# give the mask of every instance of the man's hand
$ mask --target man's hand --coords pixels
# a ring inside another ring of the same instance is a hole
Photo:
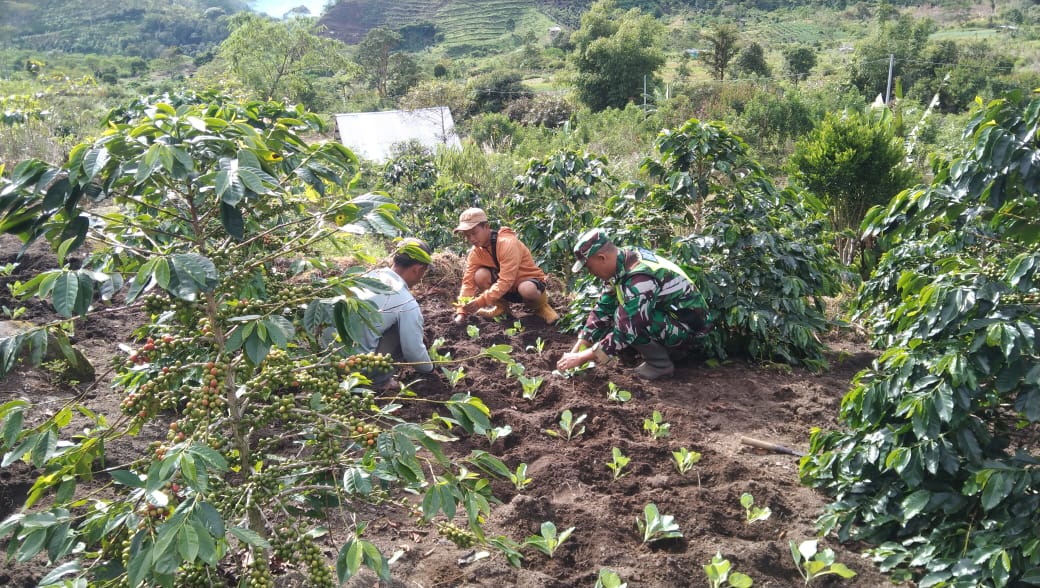
[[[456,310],[462,314],[469,315],[474,313],[482,307],[479,304],[476,300],[472,300],[464,305],[458,306]]]
[[[566,370],[578,367],[595,359],[595,355],[592,350],[588,349],[583,351],[565,353],[558,361],[556,366],[558,370]]]

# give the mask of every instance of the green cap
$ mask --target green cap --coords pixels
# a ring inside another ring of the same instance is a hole
[[[574,254],[578,260],[572,265],[572,272],[578,272],[583,268],[589,257],[593,255],[611,241],[605,232],[599,229],[592,229],[579,236],[574,248]]]

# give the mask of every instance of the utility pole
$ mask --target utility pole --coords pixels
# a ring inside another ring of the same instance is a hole
[[[893,74],[894,59],[894,55],[890,54],[887,84],[885,99],[885,104],[887,105],[890,103]]]
[[[643,77],[643,90],[642,94],[643,98],[643,103],[644,117],[646,116],[647,110],[647,77],[645,74]]]

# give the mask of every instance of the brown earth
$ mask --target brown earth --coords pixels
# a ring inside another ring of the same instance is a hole
[[[523,332],[507,336],[515,321],[472,320],[481,331],[475,340],[451,320],[451,304],[458,287],[457,273],[440,266],[415,290],[425,312],[427,338],[446,340],[442,350],[458,358],[474,356],[490,344],[512,344],[514,359],[526,366],[526,375],[547,377],[534,400],[522,399],[520,384],[498,362],[482,358],[465,364],[466,376],[453,390],[443,375],[416,380],[412,388],[422,397],[443,400],[460,391],[480,397],[490,408],[495,426],[512,426],[512,433],[490,445],[485,437],[464,438],[447,448],[460,457],[477,448],[499,456],[512,469],[526,462],[532,483],[519,493],[508,480],[492,483],[500,502],[485,526],[488,536],[505,535],[519,542],[538,533],[542,521],[553,521],[558,529],[576,528],[552,559],[528,547],[522,569],[511,568],[498,552],[468,564],[459,561],[482,549],[461,549],[399,511],[367,506],[357,516],[371,522],[365,536],[393,560],[394,587],[497,586],[549,587],[592,586],[601,567],[614,570],[630,586],[703,586],[708,584],[702,568],[718,551],[759,587],[802,586],[787,544],[812,538],[825,497],[798,484],[798,457],[757,449],[741,442],[746,436],[805,452],[811,427],[835,427],[839,404],[854,374],[875,357],[862,341],[844,332],[829,336],[831,369],[822,375],[782,366],[759,366],[735,359],[713,368],[697,357],[679,365],[674,379],[649,384],[634,378],[626,365],[601,366],[570,379],[551,376],[556,359],[573,344],[573,338],[548,327],[519,304],[512,307]],[[110,388],[106,368],[119,343],[129,343],[139,316],[111,313],[79,325],[74,341],[98,366],[98,382],[71,386],[49,370],[22,366],[0,382],[0,403],[19,397],[33,400],[44,413],[78,394],[90,409],[116,417],[123,396]],[[851,547],[826,539],[821,543],[860,575],[848,581],[825,577],[812,585],[869,587],[889,585],[889,581]],[[0,470],[0,520],[19,508],[36,474],[21,462]],[[676,519],[684,537],[644,545],[634,523],[649,502]],[[48,566],[36,560],[26,563],[0,562],[0,586],[34,586]],[[345,513],[328,520],[330,531],[320,546],[332,561],[353,525]],[[585,432],[569,441],[547,435],[545,429],[557,429],[562,410],[585,416]],[[112,450],[127,460],[165,433],[163,422],[145,428],[140,437]],[[773,512],[769,519],[748,524],[739,498],[745,491]],[[686,476],[677,473],[670,454],[681,447],[702,453],[702,459]],[[670,435],[655,441],[643,431],[643,422],[656,410],[670,426]],[[627,475],[615,481],[607,465],[615,446],[631,459]],[[607,401],[608,383],[633,394],[625,404]],[[422,420],[430,415],[429,405],[407,405],[402,416]],[[0,266],[12,260],[16,249],[9,239],[0,239]],[[279,586],[307,586],[299,572],[282,575]],[[45,306],[32,302],[28,318],[37,322],[49,318]],[[0,304],[12,305],[6,286],[14,277],[0,278]],[[374,576],[365,572],[347,585],[374,586]],[[33,256],[19,270],[47,265]],[[563,307],[564,299],[557,291],[552,296],[557,307]],[[541,354],[534,349],[539,339],[545,342]]]

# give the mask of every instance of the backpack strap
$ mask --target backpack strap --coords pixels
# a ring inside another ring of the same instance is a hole
[[[492,230],[490,237],[490,251],[495,267],[496,271],[500,271],[500,266],[497,255],[497,242],[498,230]]]

